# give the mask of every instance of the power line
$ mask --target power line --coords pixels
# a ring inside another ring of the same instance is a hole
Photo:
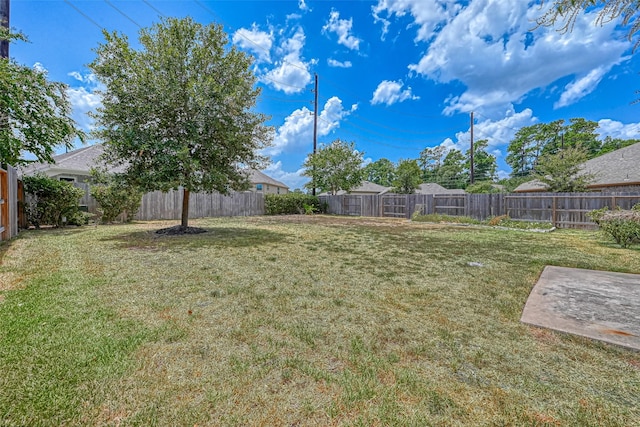
[[[144,3],[148,6],[155,11],[162,17],[167,17],[162,12],[155,7],[147,0],[143,0]]]
[[[108,0],[104,0],[105,2],[115,10],[118,12],[135,25],[139,27],[137,28],[141,28],[143,27],[125,13],[114,5]]]
[[[103,27],[83,12],[77,7],[69,0],[65,0],[63,1],[74,9],[86,19],[93,24],[103,31],[105,31],[105,28]]]

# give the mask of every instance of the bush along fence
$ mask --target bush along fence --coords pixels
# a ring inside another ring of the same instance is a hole
[[[627,209],[640,202],[640,192],[632,193],[543,193],[521,194],[475,194],[427,195],[419,194],[401,195],[397,194],[320,196],[321,202],[325,203],[329,214],[376,217],[409,218],[415,213],[424,214],[440,214],[456,216],[465,216],[480,220],[485,220],[491,217],[506,215],[515,220],[538,222],[550,222],[559,228],[594,228],[598,226],[586,215],[591,211],[605,207]]]
[[[8,240],[14,237],[18,234],[18,216],[20,209],[19,204],[21,200],[16,169],[8,165],[5,169],[0,168],[0,241],[4,240]]]

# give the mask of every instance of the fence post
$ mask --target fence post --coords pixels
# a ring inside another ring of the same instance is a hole
[[[555,228],[557,219],[556,216],[557,212],[556,211],[557,205],[556,207],[557,200],[557,196],[552,196],[552,224]]]
[[[617,202],[616,197],[615,195],[612,195],[612,206],[611,210],[615,210]]]

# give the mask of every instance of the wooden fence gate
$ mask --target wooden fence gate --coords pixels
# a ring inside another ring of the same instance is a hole
[[[407,195],[386,195],[382,197],[382,217],[406,217],[406,213]]]

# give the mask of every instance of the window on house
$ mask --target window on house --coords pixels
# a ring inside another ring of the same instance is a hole
[[[262,191],[263,189],[263,185],[261,184],[256,184],[256,190],[258,191]]]
[[[280,187],[277,187],[277,194],[280,194]]]

